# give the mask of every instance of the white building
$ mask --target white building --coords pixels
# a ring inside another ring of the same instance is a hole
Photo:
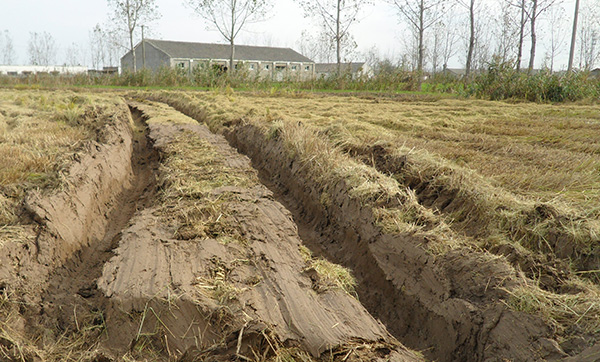
[[[40,66],[26,65],[22,66],[20,65],[0,65],[0,75],[9,75],[16,76],[21,75],[38,74],[67,75],[82,74],[86,74],[88,70],[87,67],[81,66]]]

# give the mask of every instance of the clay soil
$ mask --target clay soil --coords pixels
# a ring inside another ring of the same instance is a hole
[[[466,182],[465,190],[451,187],[426,167],[427,159],[398,152],[389,141],[374,144],[344,139],[339,129],[279,118],[240,107],[231,112],[234,96],[166,93],[107,94],[103,108],[85,103],[80,112],[67,118],[73,125],[91,124],[69,158],[60,160],[60,180],[31,186],[0,185],[1,204],[12,216],[0,230],[0,361],[544,361],[596,361],[600,352],[597,282],[593,277],[597,251],[594,245],[584,250],[562,227],[576,218],[562,209],[493,193],[497,200],[516,202],[477,216],[475,199],[464,196],[483,190],[477,182]],[[531,237],[527,224],[552,223],[554,239],[539,247],[513,242]],[[497,213],[514,210],[513,219],[495,224]],[[11,131],[11,112],[0,112],[7,133]],[[584,233],[595,220],[577,219]],[[557,245],[572,245],[568,251],[557,252]]]

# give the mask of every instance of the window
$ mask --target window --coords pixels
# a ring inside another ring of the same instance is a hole
[[[310,71],[311,70],[311,66],[309,65],[308,65],[304,67],[305,71]]]
[[[292,71],[296,71],[297,69],[297,65],[292,65],[291,67]]]
[[[249,67],[250,70],[254,70],[255,69],[255,65],[254,64],[250,64]]]
[[[264,70],[269,70],[270,69],[270,65],[269,64],[265,64],[264,66]]]
[[[182,69],[186,68],[185,67],[185,62],[180,62],[178,63],[177,64],[177,68]]]

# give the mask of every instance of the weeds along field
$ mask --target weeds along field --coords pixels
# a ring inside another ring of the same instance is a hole
[[[343,96],[296,93],[237,93],[226,89],[212,92],[156,91],[93,91],[1,90],[0,100],[0,360],[15,361],[424,361],[535,361],[540,360],[595,361],[600,350],[600,252],[599,248],[600,112],[597,106],[578,104],[547,105],[447,99],[430,96]]]

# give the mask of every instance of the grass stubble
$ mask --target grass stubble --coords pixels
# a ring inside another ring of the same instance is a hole
[[[421,236],[433,241],[424,246],[435,256],[460,248],[489,253],[491,259],[499,257],[490,251],[502,245],[509,245],[527,258],[539,256],[551,264],[558,258],[549,242],[552,233],[560,233],[576,252],[562,261],[566,278],[556,281],[562,288],[548,288],[534,272],[520,274],[521,286],[507,291],[508,297],[504,302],[509,308],[541,316],[554,330],[559,340],[578,335],[596,335],[600,332],[599,271],[582,268],[576,254],[597,253],[600,230],[600,156],[600,139],[592,135],[600,128],[600,111],[589,105],[512,104],[499,102],[446,99],[403,102],[383,99],[309,95],[272,97],[266,94],[237,94],[219,91],[206,93],[159,92],[151,97],[164,100],[197,119],[204,119],[214,132],[221,132],[234,122],[249,122],[262,128],[266,137],[279,137],[286,145],[290,158],[300,160],[312,178],[323,187],[322,202],[329,202],[328,188],[342,181],[350,185],[352,196],[372,206],[375,217],[384,232]],[[446,192],[460,201],[459,206],[448,212],[425,206],[410,184],[424,183],[441,193]],[[375,170],[376,161],[365,162],[365,154],[352,158],[356,150],[373,150],[374,146],[384,149],[391,160],[404,160],[401,170]]]
[[[0,249],[11,243],[26,243],[35,240],[35,230],[30,221],[23,215],[22,208],[23,201],[28,192],[35,190],[45,193],[60,189],[66,185],[69,164],[78,159],[85,150],[85,144],[101,137],[98,132],[105,121],[111,119],[109,110],[122,103],[118,98],[104,95],[75,93],[70,91],[56,92],[32,90],[16,91],[0,90]],[[26,292],[17,285],[7,284],[3,280],[0,284],[0,360],[85,361],[94,359],[97,355],[95,350],[97,343],[105,328],[98,321],[103,317],[92,313],[88,315],[82,311],[74,318],[78,320],[75,330],[52,331],[26,327],[27,323],[23,311],[31,307],[23,296]]]

